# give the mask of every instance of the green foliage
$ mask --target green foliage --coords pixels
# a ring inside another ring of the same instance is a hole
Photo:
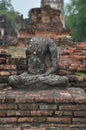
[[[15,34],[15,19],[18,14],[16,13],[18,12],[15,12],[12,5],[11,4],[11,0],[1,0],[0,3],[0,17],[2,15],[6,15],[9,21],[10,21],[11,27],[11,34]]]
[[[16,13],[13,11],[7,11],[3,10],[1,11],[0,9],[0,17],[2,15],[6,15],[9,21],[10,21],[11,27],[11,33],[14,34],[15,32],[15,21]]]
[[[11,3],[11,0],[0,0],[0,10],[13,10],[13,7]]]
[[[86,41],[86,0],[70,0],[70,2],[66,7],[66,23],[68,27],[70,27],[73,38],[77,41]]]

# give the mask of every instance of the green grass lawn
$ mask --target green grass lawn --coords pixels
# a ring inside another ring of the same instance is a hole
[[[9,53],[10,53],[13,58],[20,57],[25,57],[25,48],[16,47],[12,46],[8,46],[7,49]]]

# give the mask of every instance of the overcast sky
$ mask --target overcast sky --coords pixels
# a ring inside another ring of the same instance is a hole
[[[28,11],[32,8],[36,7],[40,7],[41,0],[11,0],[12,2],[12,4],[15,10],[16,11],[21,12],[19,13],[23,14],[23,15],[25,19],[28,15]],[[71,0],[64,0],[65,3],[67,3]]]

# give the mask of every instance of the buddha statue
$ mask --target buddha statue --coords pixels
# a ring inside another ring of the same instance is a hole
[[[68,82],[68,78],[65,76],[60,76],[55,74],[55,73],[58,69],[58,64],[57,51],[57,47],[54,42],[53,40],[47,38],[41,37],[33,37],[30,41],[29,45],[26,50],[26,58],[28,67],[27,72],[23,73],[20,75],[13,75],[9,77],[9,83],[13,88],[26,89],[32,90],[36,90],[43,89],[41,90],[48,89],[56,88],[61,89],[65,89],[67,86]]]

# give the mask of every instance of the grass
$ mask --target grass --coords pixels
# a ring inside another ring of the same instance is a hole
[[[83,78],[86,78],[86,74],[84,73],[76,73],[76,76],[79,76]]]
[[[12,46],[8,46],[7,49],[9,53],[10,53],[13,58],[20,57],[25,57],[25,48],[23,48]]]

